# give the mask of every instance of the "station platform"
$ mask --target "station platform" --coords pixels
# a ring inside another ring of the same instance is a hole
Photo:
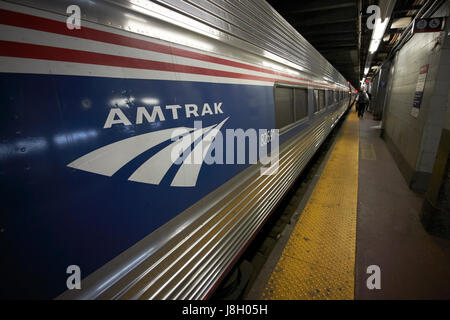
[[[423,202],[423,196],[414,192],[409,188],[380,135],[380,121],[373,121],[371,113],[366,113],[363,119],[358,118],[353,108],[348,114],[311,190],[310,195],[297,209],[301,213],[298,221],[288,228],[273,250],[254,284],[244,299],[280,299],[284,300],[335,299],[450,299],[450,241],[428,235],[418,218]],[[369,266],[379,266],[379,288],[368,289],[367,281],[374,271]]]

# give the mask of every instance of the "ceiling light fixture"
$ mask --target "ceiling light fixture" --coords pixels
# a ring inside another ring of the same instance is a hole
[[[372,54],[376,52],[377,51],[382,39],[388,23],[389,22],[389,18],[385,18],[382,22],[381,18],[378,18],[375,24],[375,27],[372,36],[369,48],[369,52]]]

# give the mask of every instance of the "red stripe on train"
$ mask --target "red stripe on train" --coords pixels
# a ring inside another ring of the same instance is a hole
[[[242,79],[269,82],[274,82],[280,79],[238,73],[184,65],[134,58],[106,54],[70,49],[7,41],[0,40],[0,56],[26,58],[48,60],[70,62],[109,66],[162,71],[176,72],[228,78]],[[304,82],[284,81],[296,84],[309,84]]]
[[[15,12],[2,9],[0,9],[0,23],[7,25],[31,29],[74,37],[97,41],[151,51],[179,56],[214,63],[235,67],[286,77],[297,80],[302,80],[315,83],[308,79],[297,77],[279,72],[229,60],[164,45],[103,31],[98,30],[82,26],[81,30],[69,30],[64,22],[57,21],[35,16]]]

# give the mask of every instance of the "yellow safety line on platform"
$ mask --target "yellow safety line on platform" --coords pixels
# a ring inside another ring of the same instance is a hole
[[[357,202],[358,184],[359,130],[359,121],[355,113],[351,112],[341,128],[342,132],[338,139],[318,182],[291,235],[278,263],[273,271],[262,295],[262,299],[354,299],[354,274],[356,243]]]

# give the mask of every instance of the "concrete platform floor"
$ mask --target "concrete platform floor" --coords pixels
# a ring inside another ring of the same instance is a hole
[[[423,201],[423,196],[412,191],[408,186],[385,143],[380,137],[380,121],[373,121],[371,113],[366,113],[363,119],[359,120],[359,167],[357,195],[356,242],[356,250],[354,262],[354,299],[450,299],[450,241],[429,235],[424,229],[419,219],[419,215]],[[287,227],[275,246],[254,284],[244,299],[268,299],[264,294],[268,283],[295,229],[296,224]],[[381,273],[381,289],[368,290],[367,279],[371,276],[367,272],[367,268],[372,265],[379,265]],[[313,197],[305,197],[297,210],[302,211],[310,201],[314,201]],[[309,274],[306,276],[312,279],[324,276],[317,267],[318,274]],[[344,122],[355,118],[354,107]],[[280,299],[299,299],[294,293],[291,297],[284,297]],[[334,299],[351,299],[351,297],[330,297]],[[321,180],[321,168],[316,178]],[[304,296],[300,299],[310,299],[315,297]],[[313,182],[310,190],[315,190],[316,186]],[[332,155],[334,147],[328,153]],[[326,166],[326,160],[321,167]]]
[[[354,298],[354,274],[356,243],[357,206],[358,184],[359,142],[359,119],[352,113],[346,119],[339,131],[338,136],[324,167],[305,207],[300,210],[301,214],[294,228],[262,295],[266,299],[288,299],[292,300],[313,299],[347,300]]]
[[[419,219],[419,215],[423,201],[423,197],[413,192],[408,186],[384,142],[380,137],[379,121],[373,121],[371,113],[366,113],[360,121],[360,149],[357,227],[357,241],[355,275],[355,299],[450,299],[450,241],[429,235],[424,229]],[[378,265],[381,270],[381,290],[369,290],[366,285],[366,281],[369,276],[366,271],[369,265]]]

